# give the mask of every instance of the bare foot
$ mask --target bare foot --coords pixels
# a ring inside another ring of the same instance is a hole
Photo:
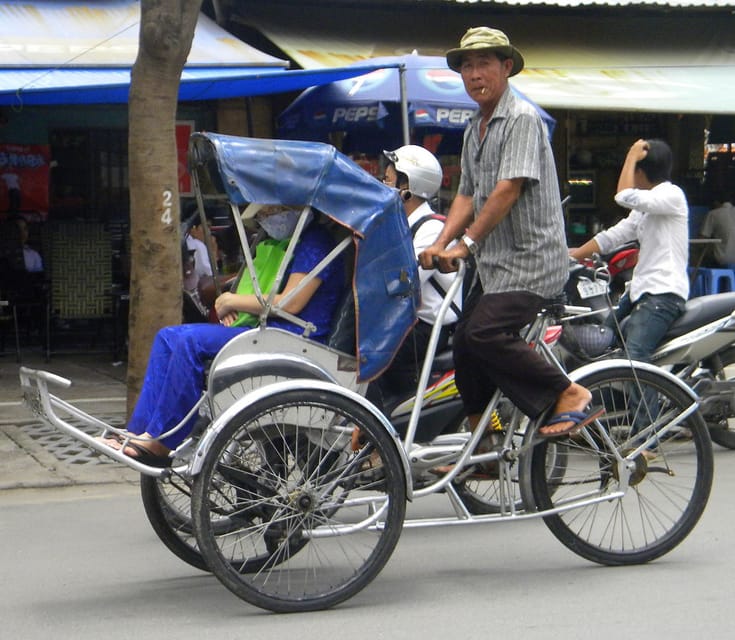
[[[573,382],[562,393],[558,398],[552,414],[556,415],[571,412],[582,412],[588,405],[592,398],[591,394],[585,387]],[[570,427],[575,425],[573,421],[563,421],[547,425],[539,429],[539,434],[546,437],[567,433]]]

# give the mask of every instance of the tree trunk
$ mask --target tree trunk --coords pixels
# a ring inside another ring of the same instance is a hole
[[[129,333],[129,355],[127,381],[129,414],[132,409],[141,389],[152,341],[159,328],[181,322],[182,286],[180,220],[175,125],[181,72],[190,50],[202,0],[142,0],[138,56],[132,70],[129,100],[129,161],[131,262]]]

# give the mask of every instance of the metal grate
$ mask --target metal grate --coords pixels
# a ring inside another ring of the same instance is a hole
[[[66,434],[51,426],[43,423],[32,423],[23,426],[23,432],[48,451],[59,460],[69,464],[88,465],[120,465],[115,461],[97,452],[71,436]],[[95,436],[100,434],[99,428],[83,424],[73,419],[68,419],[69,423],[90,435]],[[124,425],[124,416],[103,416],[98,418],[112,426],[118,427]]]

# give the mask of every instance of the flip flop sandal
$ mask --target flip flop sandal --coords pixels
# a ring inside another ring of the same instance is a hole
[[[128,441],[123,449],[123,454],[130,458],[148,466],[159,468],[165,468],[171,466],[171,457],[154,454],[148,449],[132,441]],[[124,452],[124,448],[129,448],[134,451],[136,455],[130,455]]]
[[[605,408],[596,408],[587,413],[576,411],[563,412],[552,416],[542,429],[560,423],[571,422],[569,426],[561,430],[548,433],[544,433],[539,430],[536,434],[538,438],[543,439],[555,438],[574,434],[600,417],[605,412]]]

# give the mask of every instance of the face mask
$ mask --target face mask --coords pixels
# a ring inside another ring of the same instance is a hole
[[[301,214],[301,210],[289,210],[257,218],[258,222],[268,236],[276,240],[283,240],[291,237],[293,234]],[[312,214],[309,212],[305,227],[311,220]]]

